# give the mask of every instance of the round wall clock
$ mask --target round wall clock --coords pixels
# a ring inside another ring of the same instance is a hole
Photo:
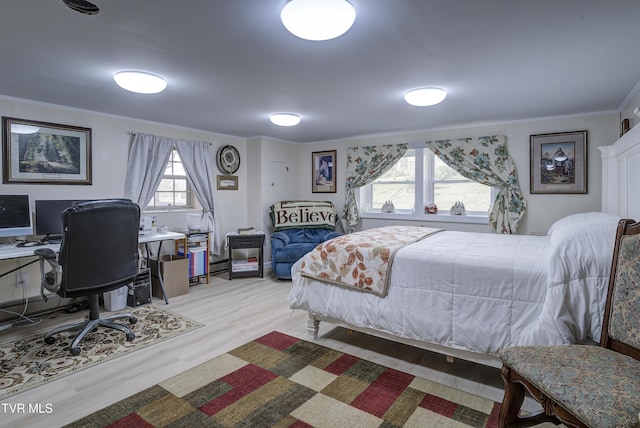
[[[239,168],[240,164],[240,156],[238,150],[234,147],[230,145],[222,146],[218,151],[217,156],[217,165],[221,172],[228,174],[232,174],[236,172]]]

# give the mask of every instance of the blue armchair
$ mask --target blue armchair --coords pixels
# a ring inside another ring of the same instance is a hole
[[[274,232],[271,236],[271,244],[272,254],[271,259],[272,269],[275,277],[279,279],[291,279],[291,268],[293,264],[307,253],[316,247],[320,243],[341,235],[340,233],[330,229],[316,228],[294,228]]]

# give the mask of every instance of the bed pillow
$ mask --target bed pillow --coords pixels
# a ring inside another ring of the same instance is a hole
[[[614,230],[621,218],[619,216],[597,212],[588,212],[569,215],[555,222],[550,228],[547,233],[552,241],[558,241],[560,234],[563,238],[566,233],[573,233],[581,230],[585,231],[593,228],[598,229],[607,228],[614,224]]]
[[[621,217],[613,215],[595,212],[570,215],[552,224],[548,234],[552,248],[551,273],[550,279],[555,282],[560,283],[573,279],[590,277],[595,278],[607,278],[610,270],[617,226]]]

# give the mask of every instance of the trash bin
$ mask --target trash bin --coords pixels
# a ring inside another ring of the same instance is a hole
[[[124,287],[107,292],[103,293],[104,301],[104,306],[107,311],[116,311],[124,309],[127,304],[128,286],[122,286]]]

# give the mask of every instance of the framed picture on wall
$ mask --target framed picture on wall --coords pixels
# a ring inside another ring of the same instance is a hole
[[[15,118],[3,117],[3,183],[71,184],[92,185],[91,152],[91,129]]]
[[[217,175],[217,190],[238,190],[238,177],[233,175]]]
[[[336,150],[331,151],[317,152],[312,152],[312,193],[336,193]]]
[[[587,161],[588,131],[580,131],[530,135],[530,194],[556,194],[587,193]]]

